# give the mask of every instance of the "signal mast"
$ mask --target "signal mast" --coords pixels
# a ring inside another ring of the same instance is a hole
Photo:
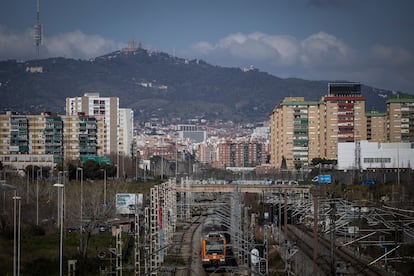
[[[36,48],[36,52],[38,58],[39,56],[39,50],[40,46],[42,43],[42,26],[40,22],[40,9],[39,0],[37,0],[37,16],[36,23],[34,26],[34,37]]]

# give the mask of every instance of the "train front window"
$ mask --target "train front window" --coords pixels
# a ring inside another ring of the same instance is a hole
[[[209,254],[215,254],[213,253],[219,254],[223,254],[224,252],[224,244],[223,240],[215,240],[217,241],[211,240],[207,240],[206,243],[206,253]]]

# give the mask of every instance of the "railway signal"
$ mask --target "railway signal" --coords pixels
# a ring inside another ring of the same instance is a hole
[[[265,259],[261,259],[259,263],[259,273],[263,275],[265,275],[267,272],[266,261]]]

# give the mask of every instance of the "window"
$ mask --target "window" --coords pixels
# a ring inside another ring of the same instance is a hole
[[[364,158],[364,163],[391,163],[391,158],[375,157],[368,157]]]

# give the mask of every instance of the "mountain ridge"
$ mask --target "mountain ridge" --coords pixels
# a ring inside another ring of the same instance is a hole
[[[116,96],[120,98],[120,107],[133,108],[136,121],[145,121],[151,118],[178,119],[185,120],[195,118],[203,118],[209,120],[230,120],[236,122],[254,122],[266,120],[272,109],[286,97],[303,97],[307,100],[319,100],[327,91],[328,83],[334,81],[314,81],[295,78],[280,78],[256,69],[244,70],[237,68],[215,66],[201,60],[188,60],[171,56],[161,52],[153,52],[140,48],[131,51],[118,51],[88,60],[67,59],[62,57],[20,62],[12,60],[0,62],[0,110],[37,114],[44,111],[64,114],[65,101],[67,97],[81,96],[89,92],[98,92],[103,97]],[[362,93],[366,98],[366,110],[374,108],[380,111],[385,110],[387,100],[393,92],[362,85]],[[36,68],[41,68],[42,72],[36,72]]]

